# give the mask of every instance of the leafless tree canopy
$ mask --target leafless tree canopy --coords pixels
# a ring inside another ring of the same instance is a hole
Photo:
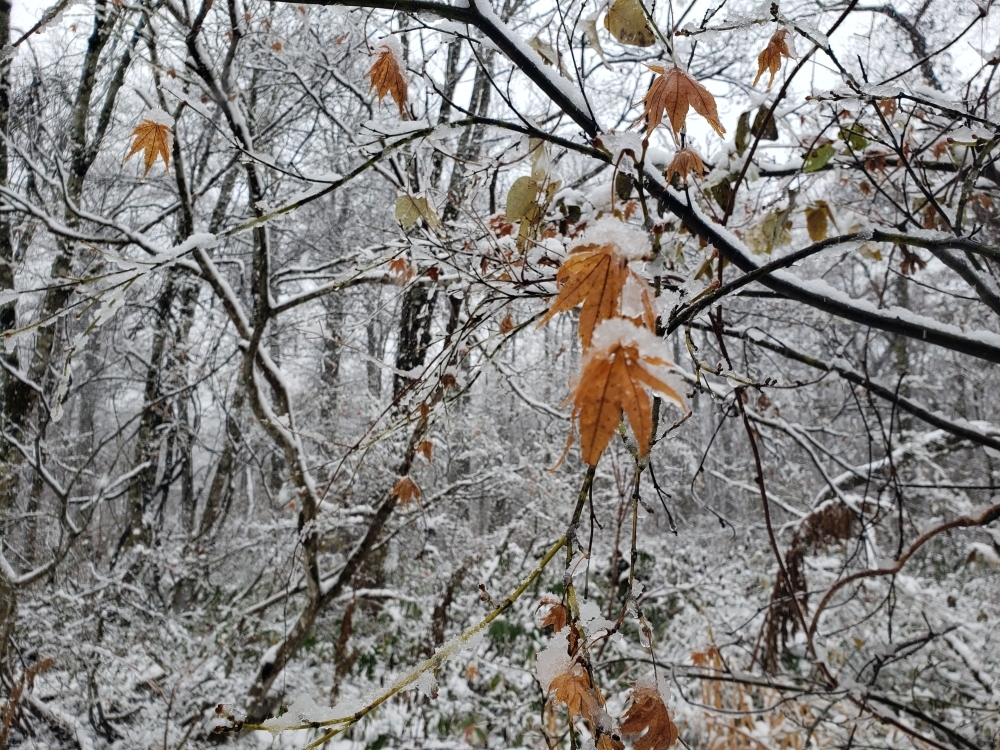
[[[991,0],[537,0],[82,0],[61,0],[30,23],[0,1],[0,526],[0,748],[304,747],[579,750],[886,748],[1000,750],[1000,148],[1000,11]]]

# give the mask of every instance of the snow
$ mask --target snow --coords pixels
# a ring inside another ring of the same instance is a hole
[[[624,222],[612,216],[604,216],[589,226],[570,243],[570,250],[587,245],[614,245],[618,253],[631,260],[641,259],[650,255],[652,248],[647,234],[639,228]]]
[[[568,655],[569,642],[568,637],[570,625],[553,635],[545,649],[538,653],[536,659],[536,668],[535,672],[543,691],[548,692],[551,682],[559,675],[570,671],[574,663],[573,658]]]

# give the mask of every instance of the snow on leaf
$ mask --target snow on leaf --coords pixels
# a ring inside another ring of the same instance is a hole
[[[400,116],[404,115],[404,107],[407,97],[408,85],[398,41],[393,37],[387,37],[378,47],[378,56],[371,68],[364,74],[370,78],[369,93],[374,87],[380,104],[386,94],[390,94],[398,107]]]
[[[632,692],[630,705],[624,714],[621,729],[622,733],[632,735],[644,734],[635,741],[635,750],[665,750],[675,743],[678,737],[678,731],[658,689],[647,687],[636,687]]]
[[[171,129],[174,120],[159,110],[150,110],[140,123],[130,135],[134,140],[131,149],[124,160],[126,162],[138,152],[143,151],[144,165],[143,179],[145,178],[158,157],[162,158],[165,168],[169,172],[169,163],[173,140]]]
[[[652,436],[652,419],[651,402],[645,388],[650,388],[684,409],[684,398],[665,379],[668,375],[660,369],[670,366],[663,342],[653,334],[624,320],[606,322],[595,332],[593,348],[584,361],[582,372],[573,395],[574,404],[573,418],[578,420],[583,460],[590,465],[596,465],[617,429],[623,411],[627,416],[636,438],[641,456],[647,454]]]
[[[647,121],[647,127],[650,132],[661,123],[665,111],[670,122],[675,137],[684,126],[689,106],[704,117],[721,138],[726,132],[720,121],[714,96],[700,83],[676,66],[666,69],[660,66],[650,65],[650,69],[658,74],[646,95],[640,102],[646,105],[644,116]]]
[[[778,29],[771,37],[766,47],[758,56],[758,71],[752,85],[755,87],[766,70],[770,73],[767,89],[771,88],[776,74],[780,71],[783,57],[794,60],[795,55],[788,45],[787,37],[789,33],[787,29]]]

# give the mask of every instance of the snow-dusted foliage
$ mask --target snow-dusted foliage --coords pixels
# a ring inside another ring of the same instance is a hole
[[[253,748],[597,750],[879,748],[1000,750],[1000,252],[997,91],[999,13],[992,3],[697,0],[691,3],[613,2],[92,0],[40,9],[0,6],[0,331],[0,748]]]

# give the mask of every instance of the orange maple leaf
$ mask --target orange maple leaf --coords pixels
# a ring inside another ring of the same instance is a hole
[[[379,52],[377,59],[365,75],[370,78],[369,93],[374,87],[380,104],[386,93],[390,94],[397,105],[401,118],[404,113],[404,107],[407,97],[408,86],[407,79],[400,62],[401,56],[398,49],[398,43],[393,37],[385,40],[378,48]]]
[[[755,87],[766,70],[770,72],[767,89],[771,88],[776,74],[780,71],[782,63],[782,56],[793,60],[795,56],[789,47],[786,38],[789,33],[787,29],[779,29],[773,34],[764,50],[758,55],[758,71],[752,85]]]
[[[666,750],[678,739],[678,731],[658,690],[644,687],[635,687],[632,692],[630,705],[623,718],[621,725],[621,733],[635,735],[644,732],[643,736],[635,741],[635,750]]]
[[[602,700],[591,687],[589,677],[580,665],[576,663],[570,671],[557,675],[550,684],[554,703],[561,703],[566,705],[571,719],[578,716],[596,725],[596,718],[602,707]]]
[[[545,597],[542,601],[542,605],[549,605],[550,609],[540,622],[543,628],[549,626],[553,627],[553,632],[558,633],[568,624],[569,620],[567,608],[558,600],[550,597]]]
[[[579,324],[579,334],[585,348],[590,346],[593,333],[598,323],[617,315],[622,290],[627,277],[627,259],[616,251],[616,246],[609,244],[586,244],[573,249],[557,273],[557,280],[561,287],[558,296],[545,316],[537,326],[541,327],[559,312],[567,311],[583,303]]]
[[[147,176],[157,157],[161,157],[168,173],[172,140],[171,126],[163,121],[168,118],[155,116],[142,121],[129,136],[135,138],[130,151],[124,160],[126,162],[139,151],[143,151],[144,161],[144,168],[143,179]]]
[[[675,138],[685,124],[688,108],[692,108],[706,119],[713,129],[722,137],[726,132],[720,121],[714,96],[696,80],[676,66],[666,69],[660,66],[649,65],[649,68],[658,74],[646,95],[640,102],[646,105],[644,115],[647,121],[647,128],[650,132],[662,122],[664,112],[667,113]]]
[[[404,476],[398,480],[393,489],[391,495],[397,497],[405,509],[409,504],[414,498],[418,500],[421,496],[421,491],[413,479],[408,476]]]
[[[704,176],[705,170],[704,164],[698,154],[689,148],[685,148],[678,151],[667,168],[666,173],[667,181],[672,182],[674,175],[678,175],[685,185],[687,185],[689,175],[694,174],[700,178]]]
[[[398,257],[389,262],[389,272],[396,276],[398,283],[404,284],[415,276],[415,271],[412,265],[406,257]]]
[[[664,348],[663,342],[653,334],[626,321],[604,323],[595,334],[594,348],[584,362],[582,373],[573,395],[574,405],[573,418],[578,420],[583,461],[594,467],[615,433],[624,411],[633,430],[641,455],[647,455],[652,434],[652,416],[651,403],[646,386],[685,409],[684,400],[656,369],[671,366],[666,357],[652,354]]]

